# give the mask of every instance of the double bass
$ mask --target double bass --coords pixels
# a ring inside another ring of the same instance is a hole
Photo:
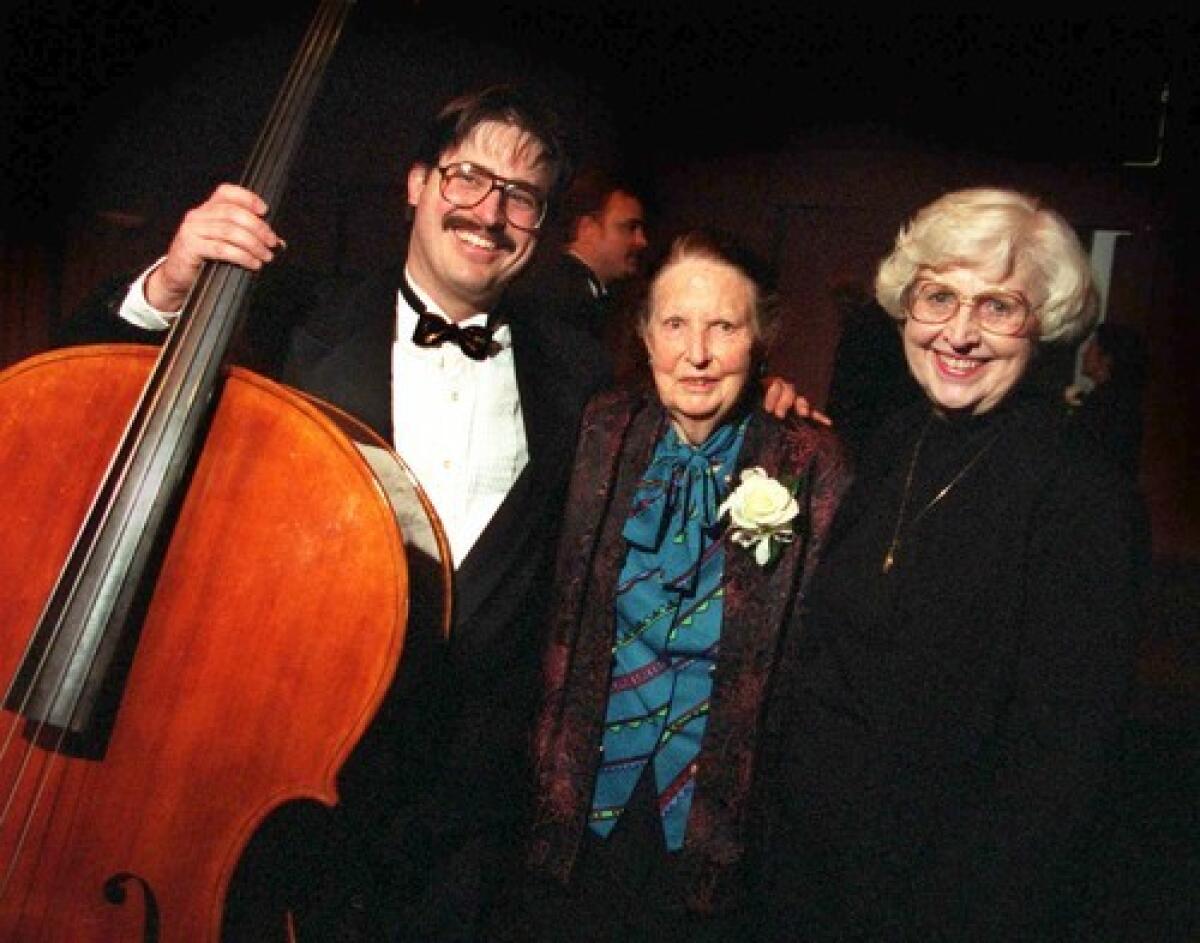
[[[219,940],[227,890],[245,847],[270,814],[293,800],[337,801],[337,775],[383,701],[399,662],[412,609],[444,628],[449,624],[449,553],[436,513],[402,460],[366,426],[330,405],[226,362],[254,276],[224,263],[207,263],[163,346],[99,345],[58,350],[18,363],[0,375],[0,684],[0,943],[190,943]],[[320,78],[351,4],[322,0],[241,182],[277,207]],[[287,940],[288,914],[272,917]]]

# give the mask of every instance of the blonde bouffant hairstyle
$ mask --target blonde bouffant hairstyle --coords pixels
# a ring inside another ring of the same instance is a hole
[[[972,188],[947,193],[918,211],[900,231],[890,254],[880,263],[875,282],[877,302],[898,322],[907,319],[909,295],[918,276],[951,268],[968,268],[987,280],[1000,282],[1016,274],[1025,279],[1037,319],[1041,343],[1067,343],[1084,336],[1096,324],[1098,309],[1089,260],[1071,226],[1056,212],[1024,193],[1000,188]]]

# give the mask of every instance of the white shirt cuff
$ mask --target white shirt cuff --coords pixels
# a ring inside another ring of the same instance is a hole
[[[179,312],[166,312],[153,307],[146,298],[145,285],[147,277],[164,261],[165,256],[156,261],[138,276],[131,286],[119,309],[119,316],[124,320],[138,327],[151,330],[164,330],[170,327]]]

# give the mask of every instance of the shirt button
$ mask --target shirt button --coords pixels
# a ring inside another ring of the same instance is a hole
[[[456,403],[459,401],[459,393],[456,391],[452,391],[450,394],[450,401]]]
[[[449,460],[444,460],[442,463],[442,467],[447,470],[451,469],[452,462]]]

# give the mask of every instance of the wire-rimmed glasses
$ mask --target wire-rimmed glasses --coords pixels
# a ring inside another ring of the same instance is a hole
[[[1029,302],[1019,293],[1000,291],[989,291],[970,296],[960,295],[953,287],[931,280],[917,282],[910,296],[909,315],[917,322],[929,324],[942,324],[954,317],[963,305],[968,305],[971,314],[982,330],[996,334],[1011,336],[1021,334],[1033,309]]]

